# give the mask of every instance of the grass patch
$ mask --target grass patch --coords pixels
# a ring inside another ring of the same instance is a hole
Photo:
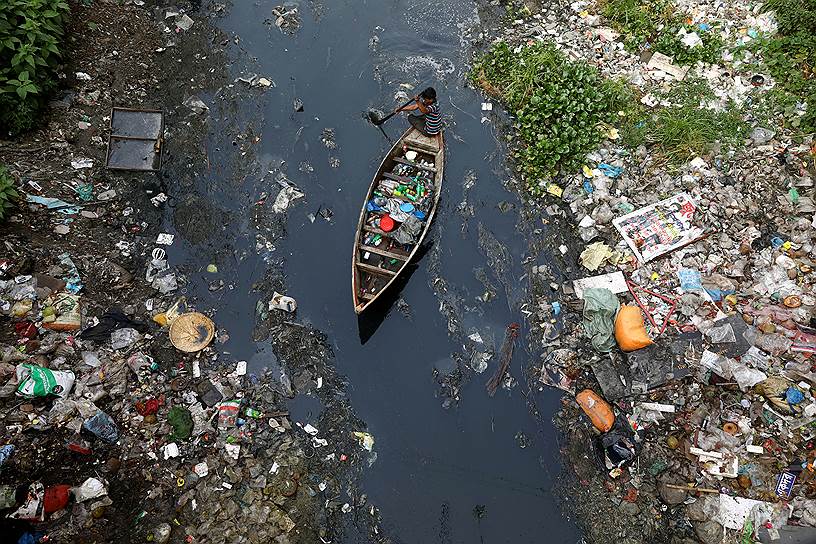
[[[723,111],[681,106],[672,106],[658,110],[651,123],[647,124],[644,131],[645,141],[672,163],[677,164],[711,152],[718,143],[727,148],[736,147],[747,134],[748,128],[742,117],[741,112],[731,105]]]
[[[626,48],[631,51],[639,51],[647,47],[673,57],[675,63],[682,65],[690,65],[699,61],[714,63],[719,60],[724,44],[715,27],[707,28],[687,23],[684,15],[678,12],[670,0],[599,0],[600,13],[611,22],[613,27],[623,35]],[[695,47],[687,47],[678,34],[682,31],[695,32],[702,39],[702,44]]]
[[[706,103],[716,97],[704,79],[689,79],[677,83],[661,96],[669,105],[660,109],[645,121],[643,129],[643,140],[672,163],[677,164],[711,152],[717,144],[726,149],[738,147],[747,135],[749,127],[741,111],[732,103],[728,103],[722,111],[713,110],[705,107]]]
[[[627,112],[633,100],[631,89],[622,81],[603,79],[594,68],[583,62],[571,61],[550,44],[539,42],[513,50],[506,42],[499,42],[476,61],[470,75],[471,80],[490,95],[503,102],[514,117],[519,140],[514,152],[527,185],[534,194],[542,193],[541,183],[561,170],[574,171],[582,165],[586,155],[597,147],[602,138],[604,125],[618,123],[619,111]]]

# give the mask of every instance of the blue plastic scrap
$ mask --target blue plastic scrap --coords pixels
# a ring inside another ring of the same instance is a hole
[[[79,207],[56,198],[47,197],[43,197],[36,195],[26,194],[27,202],[35,203],[43,205],[50,209],[57,209],[58,212],[68,215],[79,213],[80,209]]]
[[[803,393],[796,388],[791,386],[786,390],[785,395],[786,400],[790,406],[796,405],[802,402],[805,398]]]
[[[115,443],[118,439],[118,429],[115,422],[111,419],[109,415],[102,411],[98,411],[95,415],[88,419],[83,424],[83,428],[107,443]]]
[[[60,255],[60,263],[66,266],[69,269],[63,279],[66,281],[66,290],[73,294],[76,294],[84,287],[76,266],[67,252]]]
[[[620,176],[623,172],[623,168],[615,166],[606,163],[602,163],[597,166],[606,176],[612,178],[616,178]]]
[[[15,446],[10,444],[0,446],[0,467],[4,466],[15,450]]]

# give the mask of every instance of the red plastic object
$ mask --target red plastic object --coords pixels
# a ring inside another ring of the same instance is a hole
[[[66,443],[66,448],[71,451],[77,453],[84,455],[90,455],[92,451],[89,445],[86,441],[81,438],[73,438]]]
[[[27,338],[32,339],[37,337],[38,332],[37,328],[35,324],[29,321],[23,321],[15,324],[15,330],[18,336],[22,338]]]
[[[160,405],[159,399],[150,399],[144,402],[140,401],[136,402],[135,406],[136,410],[139,414],[143,416],[155,414],[157,413]]]
[[[381,217],[380,222],[380,229],[385,232],[389,232],[393,230],[395,226],[394,220],[387,213]]]
[[[67,506],[70,496],[70,492],[71,486],[63,484],[50,487],[46,489],[45,488],[43,502],[45,514],[50,514],[61,510]]]

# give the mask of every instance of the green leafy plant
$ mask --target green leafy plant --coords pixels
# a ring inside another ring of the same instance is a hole
[[[62,0],[5,0],[0,3],[0,131],[13,134],[30,129],[35,121],[36,114],[48,93],[55,88],[55,72],[60,60],[59,46],[63,37],[63,26],[69,11],[69,5]]]
[[[19,197],[19,195],[15,188],[14,181],[5,166],[0,166],[0,220],[4,219],[8,211]]]
[[[550,44],[539,42],[513,50],[506,42],[499,42],[476,61],[470,75],[471,79],[489,94],[504,102],[515,118],[514,126],[518,132],[519,142],[514,151],[524,178],[534,194],[542,191],[540,182],[556,174],[559,170],[570,171],[580,167],[587,153],[595,149],[600,141],[606,123],[616,123],[620,116],[618,112],[626,113],[632,100],[632,90],[621,81],[607,80],[601,77],[594,68],[583,62],[570,60]]]
[[[724,44],[722,39],[715,26],[705,30],[697,26],[676,21],[665,27],[653,45],[653,49],[673,58],[674,62],[680,65],[692,65],[699,61],[710,63],[717,63],[720,59]],[[700,46],[689,47],[683,43],[679,34],[682,29],[688,33],[695,32],[700,38],[702,42]]]

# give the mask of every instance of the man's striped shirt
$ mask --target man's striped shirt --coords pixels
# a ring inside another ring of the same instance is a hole
[[[435,102],[427,107],[429,111],[425,116],[425,132],[429,135],[436,135],[441,131],[442,125],[442,120],[438,102]]]

